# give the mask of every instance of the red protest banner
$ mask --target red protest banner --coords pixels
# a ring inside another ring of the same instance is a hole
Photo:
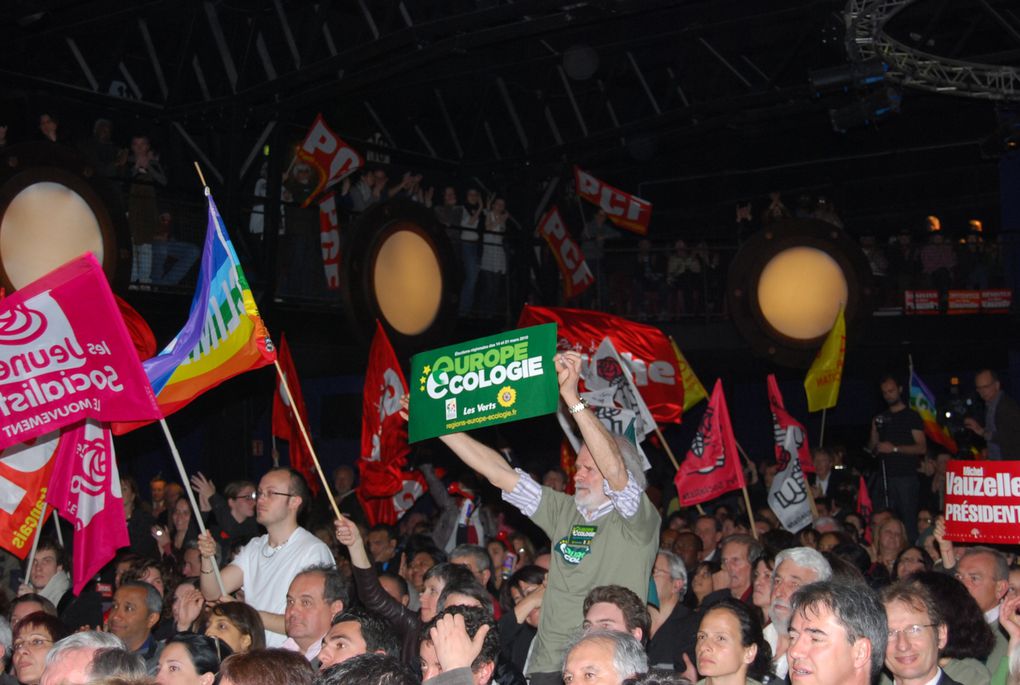
[[[949,461],[946,471],[946,492],[945,499],[946,539],[956,542],[982,542],[996,544],[1020,544],[1020,461]]]
[[[587,367],[604,337],[609,337],[614,347],[628,364],[640,393],[657,423],[680,423],[684,402],[684,385],[671,342],[661,330],[650,325],[637,323],[612,315],[594,311],[566,308],[550,308],[527,305],[522,310],[517,326],[521,328],[550,322],[558,324],[558,350],[574,349],[582,354],[583,375],[587,373]]]
[[[320,242],[324,272],[327,288],[331,290],[337,290],[341,287],[339,282],[341,257],[340,251],[339,222],[337,211],[335,194],[330,192],[319,202],[320,216]]]
[[[616,226],[641,235],[647,235],[653,205],[647,201],[620,190],[610,185],[575,166],[576,191],[579,197],[599,207]]]
[[[328,126],[320,113],[316,118],[309,130],[305,139],[297,150],[297,156],[315,167],[319,174],[318,185],[301,206],[307,207],[322,190],[364,166],[364,159],[359,152],[344,141]]]
[[[937,290],[908,290],[904,292],[904,312],[909,315],[930,314],[939,314],[939,298]]]
[[[553,207],[542,218],[538,227],[539,232],[546,241],[559,267],[563,281],[565,298],[569,300],[581,294],[594,282],[594,277],[584,258],[581,248],[577,244],[567,233],[562,217],[557,208]]]

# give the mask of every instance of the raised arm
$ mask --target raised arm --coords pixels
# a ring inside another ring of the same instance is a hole
[[[441,437],[442,442],[448,446],[466,465],[480,474],[496,487],[505,492],[511,492],[516,486],[520,477],[498,452],[471,437],[465,433],[453,433]],[[401,400],[403,409],[402,414],[406,420],[409,403],[406,394]]]
[[[584,441],[602,475],[614,491],[622,491],[628,482],[628,473],[617,443],[609,432],[592,412],[586,409],[572,414]],[[556,365],[561,397],[568,407],[577,405],[580,401],[578,386],[581,370],[581,358],[579,352],[569,351],[556,356]]]
[[[212,568],[216,552],[216,544],[210,533],[206,531],[198,536],[198,543],[201,559],[201,565],[200,588],[204,597],[209,601],[223,599],[230,601],[228,597],[221,597],[221,593]],[[230,564],[220,570],[221,579],[227,594],[234,592],[240,588],[243,582],[243,573],[238,566]]]

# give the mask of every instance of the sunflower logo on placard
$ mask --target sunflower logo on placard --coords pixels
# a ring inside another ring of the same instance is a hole
[[[516,402],[517,396],[516,390],[509,386],[505,386],[498,391],[497,400],[502,407],[507,408],[511,406]]]

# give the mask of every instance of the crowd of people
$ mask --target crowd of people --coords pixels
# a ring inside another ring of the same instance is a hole
[[[429,465],[422,466],[435,512],[414,507],[394,525],[368,525],[351,466],[337,468],[332,485],[341,515],[338,519],[296,470],[275,467],[256,482],[234,481],[221,491],[200,472],[189,480],[199,511],[194,513],[182,485],[157,477],[150,484],[151,499],[142,502],[137,484],[125,476],[121,483],[131,544],[76,596],[72,591],[70,551],[50,537],[42,537],[18,590],[0,606],[0,653],[6,682],[49,685],[89,683],[281,685],[319,683],[508,685],[662,683],[897,683],[946,685],[1020,682],[1020,570],[1015,549],[953,543],[934,500],[902,495],[921,483],[925,436],[892,378],[880,385],[889,408],[873,423],[872,449],[882,460],[888,494],[876,490],[874,512],[864,512],[838,453],[816,448],[811,485],[820,515],[805,530],[785,531],[767,505],[743,512],[719,500],[700,511],[652,496],[634,444],[609,433],[578,395],[581,356],[567,351],[555,359],[561,398],[584,440],[569,477],[557,467],[536,475],[512,466],[503,454],[463,432],[440,438],[464,469],[440,475]],[[1018,409],[989,370],[974,379],[989,409],[971,428],[985,434],[991,459],[1013,454]]]

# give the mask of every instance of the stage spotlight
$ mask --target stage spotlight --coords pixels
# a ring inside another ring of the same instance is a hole
[[[757,355],[786,366],[807,367],[834,322],[840,305],[845,303],[847,328],[854,336],[858,335],[870,310],[871,276],[867,260],[855,241],[834,225],[814,219],[782,221],[756,233],[741,247],[729,269],[727,291],[727,302],[732,320]]]
[[[94,168],[73,150],[49,143],[31,143],[9,147],[0,152],[0,282],[7,291],[14,291],[87,251],[91,251],[102,265],[108,279],[119,288],[126,287],[130,272],[131,249],[130,234],[119,197],[109,181],[96,177]]]
[[[404,200],[391,200],[371,208],[361,215],[345,238],[344,252],[343,291],[347,312],[366,341],[372,338],[377,318],[385,325],[395,347],[407,350],[419,350],[445,342],[456,321],[456,301],[462,278],[444,227],[436,221],[433,213],[419,204]]]

